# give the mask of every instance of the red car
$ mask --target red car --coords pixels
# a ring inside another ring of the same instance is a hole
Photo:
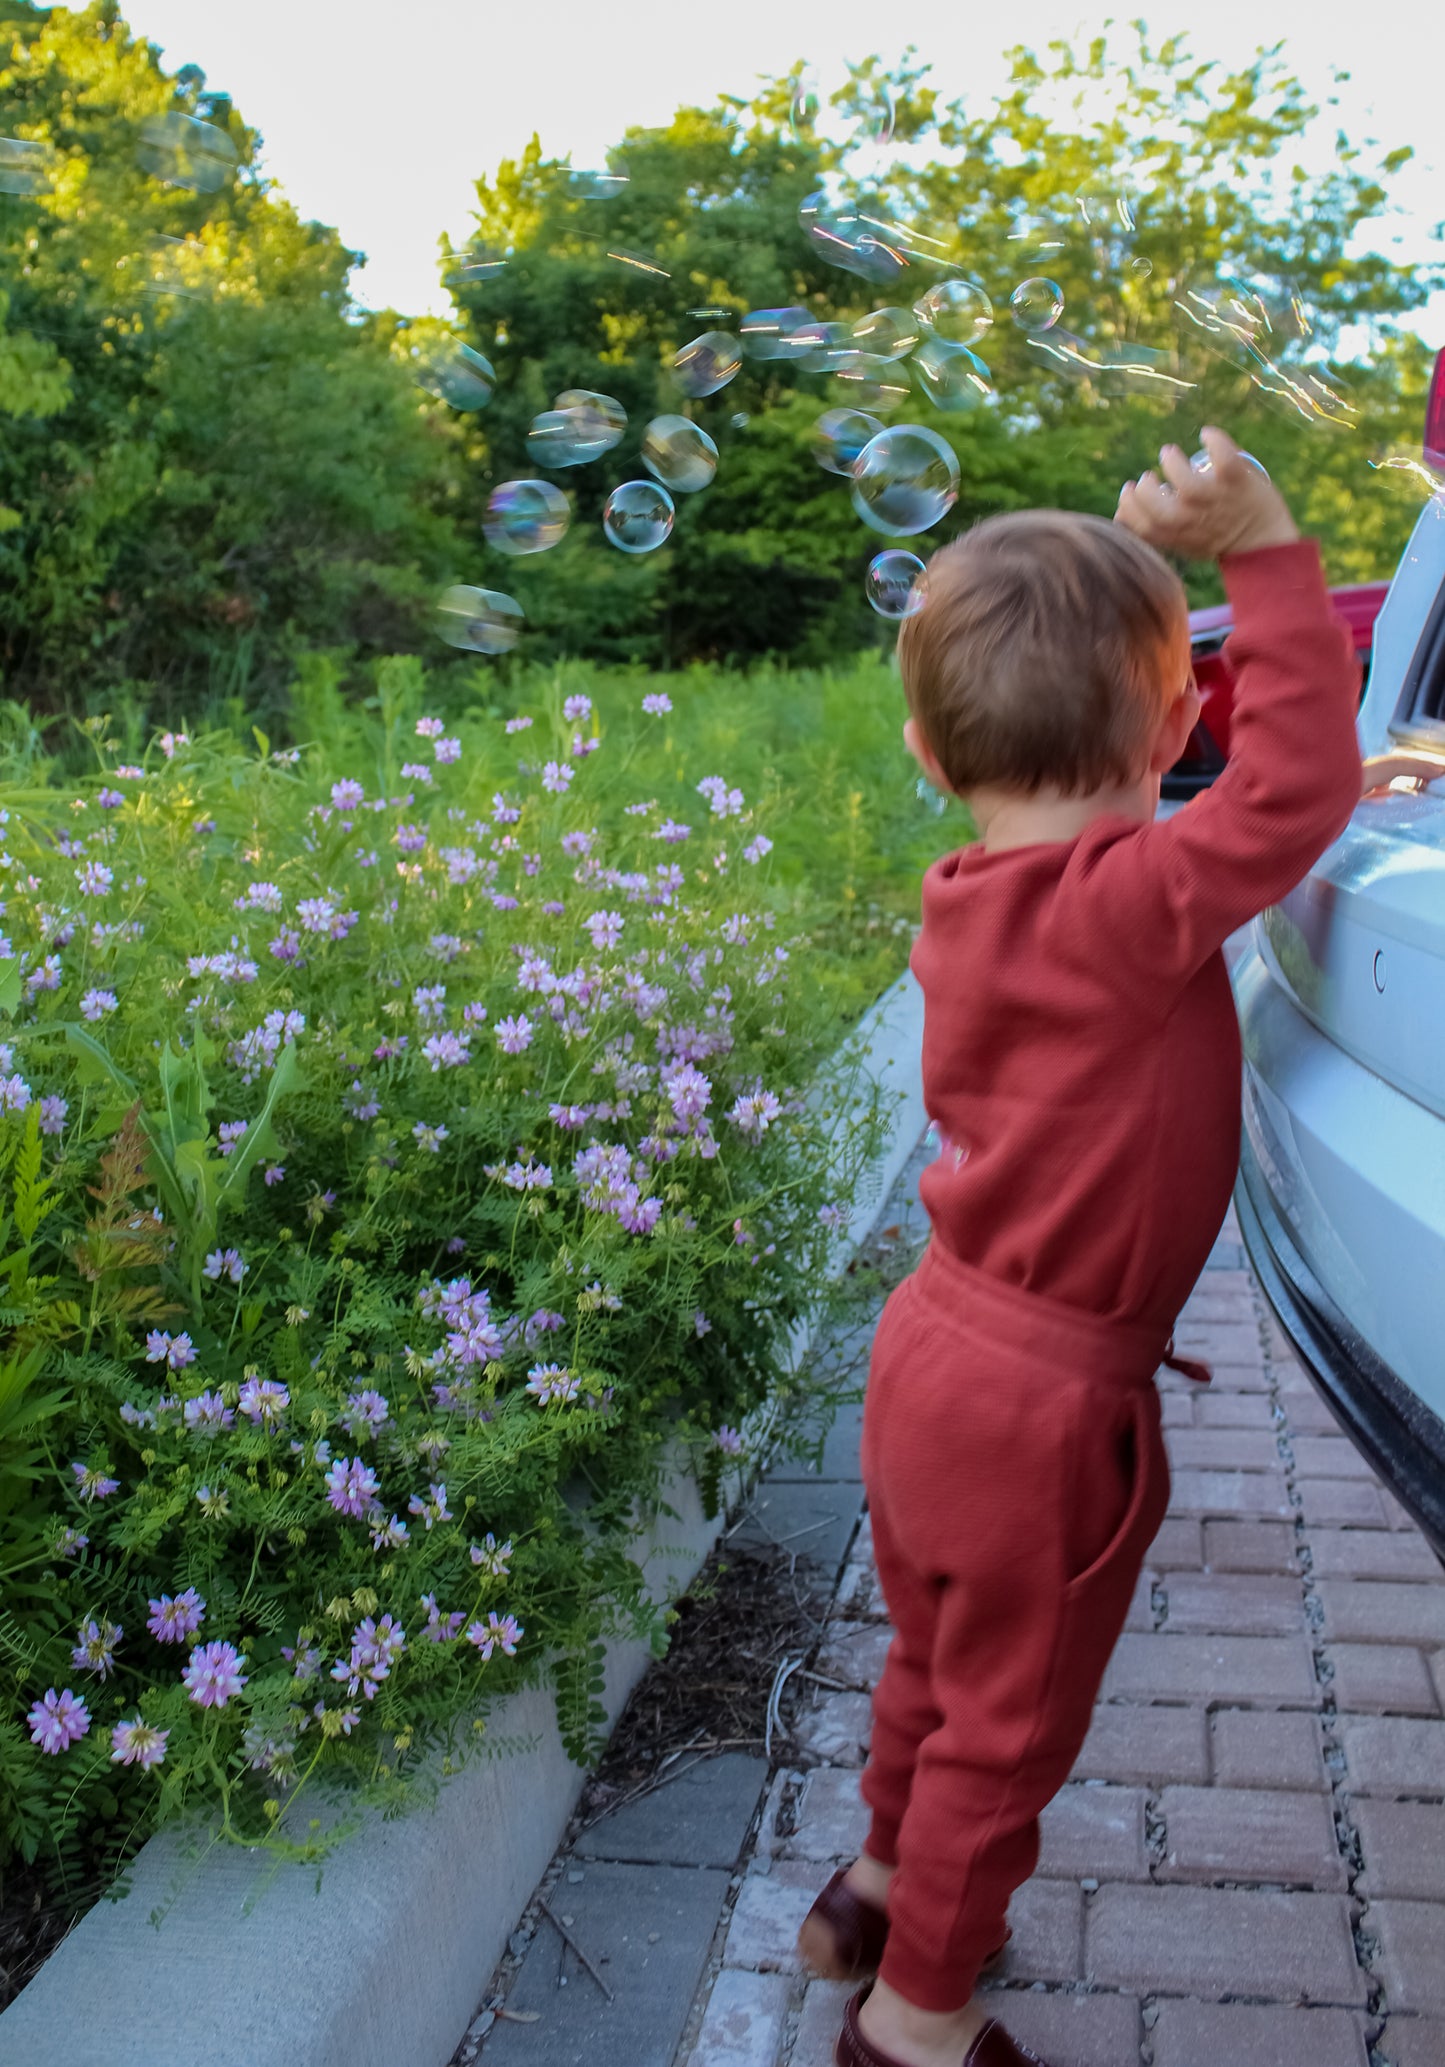
[[[1178,763],[1163,777],[1162,794],[1165,798],[1186,799],[1207,786],[1223,767],[1228,756],[1235,674],[1222,649],[1234,623],[1228,604],[1192,611],[1190,621],[1194,673],[1202,701],[1201,715]],[[1331,592],[1337,612],[1349,625],[1361,670],[1361,695],[1368,678],[1375,622],[1390,585],[1386,582],[1336,587]]]

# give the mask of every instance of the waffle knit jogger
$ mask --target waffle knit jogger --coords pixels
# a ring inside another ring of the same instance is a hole
[[[1074,840],[997,851],[967,847],[929,869],[913,966],[924,992],[923,1093],[943,1147],[919,1186],[934,1232],[924,1266],[888,1302],[875,1345],[865,1417],[864,1466],[879,1572],[896,1636],[875,1699],[875,1733],[862,1791],[874,1813],[868,1853],[896,1867],[883,1977],[919,2008],[952,2011],[968,2000],[981,1960],[1001,1941],[1007,1899],[1036,1863],[1036,1816],[1069,1773],[1169,1488],[1153,1374],[1221,1223],[1238,1159],[1240,1049],[1222,946],[1229,934],[1293,887],[1349,819],[1361,780],[1353,719],[1359,683],[1345,630],[1333,614],[1314,544],[1307,541],[1225,559],[1237,683],[1229,764],[1210,790],[1166,822],[1102,815]]]

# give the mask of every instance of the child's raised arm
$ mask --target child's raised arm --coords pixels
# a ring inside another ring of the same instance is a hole
[[[1291,890],[1344,827],[1360,794],[1360,760],[1355,729],[1359,676],[1347,632],[1333,611],[1314,541],[1301,540],[1280,492],[1222,431],[1211,428],[1202,433],[1209,469],[1197,471],[1177,445],[1162,449],[1160,473],[1149,472],[1122,490],[1116,519],[1160,550],[1219,559],[1236,624],[1226,649],[1237,673],[1229,762],[1208,791],[1180,811],[1100,857],[1118,925],[1133,936],[1147,967],[1187,978],[1234,930]]]

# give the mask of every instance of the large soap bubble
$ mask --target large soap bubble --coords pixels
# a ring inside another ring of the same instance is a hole
[[[1192,469],[1200,473],[1208,473],[1213,471],[1213,461],[1207,450],[1201,448],[1191,456],[1190,463]],[[1238,451],[1238,457],[1255,469],[1268,480],[1270,477],[1267,469],[1257,457],[1241,447]]]
[[[835,408],[827,411],[818,419],[813,431],[813,452],[819,466],[832,473],[851,478],[855,461],[864,448],[883,428],[876,418],[859,410],[848,408]]]
[[[841,355],[831,367],[840,392],[850,404],[862,410],[878,410],[885,415],[905,401],[910,392],[906,369],[881,355],[856,351]]]
[[[893,620],[899,620],[917,613],[923,606],[924,594],[916,584],[925,571],[924,564],[916,555],[901,549],[890,549],[876,555],[870,562],[865,579],[865,596],[877,615]]]
[[[554,470],[587,464],[611,449],[619,441],[626,423],[625,411],[614,399],[591,391],[567,390],[557,397],[554,408],[535,417],[528,433],[528,450],[536,463]]]
[[[922,331],[922,323],[915,313],[907,309],[885,306],[873,310],[855,321],[852,328],[853,341],[861,350],[891,359],[897,359],[907,355],[919,341]]]
[[[749,311],[743,318],[739,326],[742,349],[750,359],[765,360],[796,357],[793,340],[796,333],[810,322],[809,311],[797,306]]]
[[[506,481],[490,493],[482,527],[487,541],[496,549],[513,556],[537,553],[555,546],[565,534],[570,516],[566,497],[553,483],[532,479]]]
[[[843,322],[818,319],[801,325],[791,334],[789,356],[802,372],[832,372],[845,357],[854,356],[856,349],[849,326]]]
[[[886,428],[863,449],[853,467],[852,501],[859,517],[873,529],[888,535],[912,535],[930,528],[955,503],[961,474],[956,456],[943,438],[928,428],[913,424]]]
[[[216,192],[236,170],[238,153],[229,135],[219,126],[176,111],[150,117],[142,126],[136,155],[142,170],[163,181],[193,191]]]
[[[867,200],[857,202],[841,197],[824,187],[809,195],[800,206],[799,219],[812,248],[829,263],[871,283],[885,287],[894,284],[908,270],[910,259],[898,228],[875,210]]]
[[[671,491],[685,493],[697,492],[707,487],[715,475],[718,455],[715,443],[701,428],[686,418],[678,415],[662,415],[650,422],[643,436],[641,455],[644,466]]]
[[[682,392],[692,398],[700,398],[718,392],[736,376],[742,364],[741,350],[737,340],[727,333],[712,331],[704,334],[679,350],[673,361],[673,379]]]
[[[516,643],[525,617],[517,600],[503,593],[476,586],[454,585],[443,592],[436,605],[435,626],[440,637],[455,648],[487,654],[509,651]]]
[[[990,369],[984,361],[966,345],[950,343],[936,337],[928,337],[911,360],[914,376],[920,388],[937,409],[957,413],[974,408],[992,393]]]
[[[622,484],[609,495],[603,511],[603,529],[608,541],[626,554],[641,554],[654,550],[665,542],[671,531],[675,514],[673,501],[666,488],[654,481],[635,480]]]
[[[1036,276],[1024,280],[1015,287],[1010,297],[1010,309],[1019,328],[1030,334],[1037,334],[1052,328],[1062,314],[1065,304],[1064,292],[1057,283],[1045,277]]]
[[[414,360],[414,377],[418,385],[437,398],[464,412],[479,410],[490,400],[495,386],[495,372],[491,363],[478,351],[456,338],[447,338],[418,346]]]
[[[938,281],[914,304],[914,313],[927,331],[946,342],[972,344],[992,326],[993,306],[987,293],[977,281],[955,276]]]
[[[36,196],[50,192],[52,187],[52,148],[45,141],[0,137],[0,193],[24,196]]]

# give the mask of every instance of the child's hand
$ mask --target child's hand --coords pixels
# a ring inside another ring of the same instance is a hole
[[[1162,479],[1151,469],[1122,488],[1115,518],[1157,549],[1192,558],[1213,559],[1266,546],[1296,541],[1299,535],[1282,496],[1262,470],[1250,463],[1224,431],[1206,426],[1200,436],[1211,463],[1207,470],[1195,469],[1179,445],[1165,445],[1160,452]]]

